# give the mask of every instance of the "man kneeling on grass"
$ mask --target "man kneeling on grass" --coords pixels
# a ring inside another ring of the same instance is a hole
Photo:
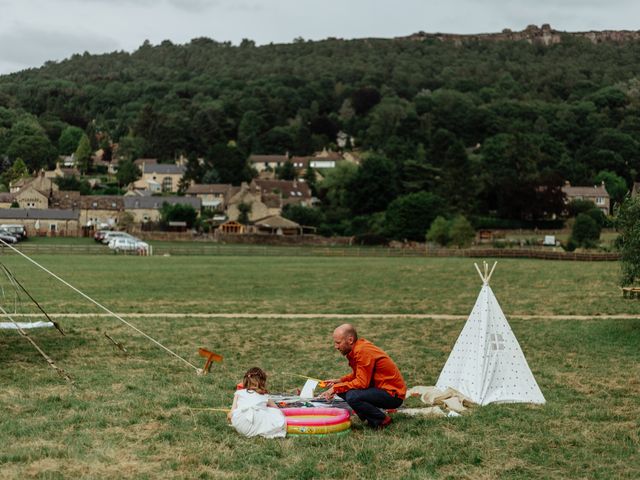
[[[326,385],[331,387],[319,396],[328,400],[332,399],[336,394],[345,400],[362,421],[367,421],[372,428],[382,429],[391,423],[391,418],[382,409],[392,409],[397,408],[402,404],[405,397],[407,388],[399,369],[390,357],[382,350],[367,340],[358,338],[355,328],[350,324],[343,324],[335,329],[333,336],[334,345],[347,359],[353,372],[338,379],[325,380]]]

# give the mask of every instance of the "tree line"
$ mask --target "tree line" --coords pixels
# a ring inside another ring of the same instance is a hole
[[[58,155],[75,153],[84,171],[91,171],[91,152],[101,148],[108,161],[115,152],[127,160],[147,156],[170,162],[181,154],[189,159],[187,178],[196,182],[238,184],[253,177],[246,158],[251,154],[308,155],[325,147],[338,149],[335,136],[344,131],[348,143],[341,148],[364,151],[361,168],[345,164],[318,181],[313,174],[307,176],[322,202],[320,210],[288,212],[291,217],[308,216],[324,234],[352,234],[372,237],[421,239],[437,215],[450,219],[463,215],[477,226],[511,226],[536,224],[564,212],[561,187],[566,180],[577,186],[605,182],[614,202],[620,202],[640,172],[640,86],[637,42],[593,44],[584,39],[565,36],[560,44],[546,46],[517,42],[472,41],[458,45],[446,42],[378,39],[306,41],[258,47],[249,39],[237,46],[200,37],[185,45],[144,43],[137,51],[99,55],[79,54],[61,62],[49,62],[40,68],[0,77],[0,155],[3,183],[22,172],[53,165]]]

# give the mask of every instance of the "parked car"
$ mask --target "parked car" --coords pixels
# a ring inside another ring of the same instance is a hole
[[[8,231],[3,229],[0,229],[0,240],[1,240],[6,243],[10,244],[14,244],[18,242],[17,238]]]
[[[112,231],[108,230],[97,230],[94,234],[94,240],[97,242],[102,242],[103,239],[106,234],[107,233]]]
[[[27,239],[27,234],[26,230],[24,226],[20,224],[0,224],[0,230],[5,230],[15,237],[19,241]]]
[[[125,232],[113,231],[107,231],[103,236],[101,242],[104,244],[109,244],[110,241],[115,238],[121,238],[136,239],[136,238],[129,234]]]
[[[116,237],[109,242],[108,247],[116,252],[140,252],[147,253],[149,249],[149,244],[134,237],[130,238]]]

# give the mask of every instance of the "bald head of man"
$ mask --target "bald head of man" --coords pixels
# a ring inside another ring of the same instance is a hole
[[[356,328],[352,325],[347,323],[339,326],[334,330],[333,335],[334,347],[344,355],[348,355],[351,351],[354,345],[358,338]]]

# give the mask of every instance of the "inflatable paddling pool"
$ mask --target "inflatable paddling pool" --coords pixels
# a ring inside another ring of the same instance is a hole
[[[286,415],[287,427],[287,435],[315,435],[342,434],[347,433],[351,426],[349,410],[340,408],[313,407],[311,408],[284,408],[280,410]]]

